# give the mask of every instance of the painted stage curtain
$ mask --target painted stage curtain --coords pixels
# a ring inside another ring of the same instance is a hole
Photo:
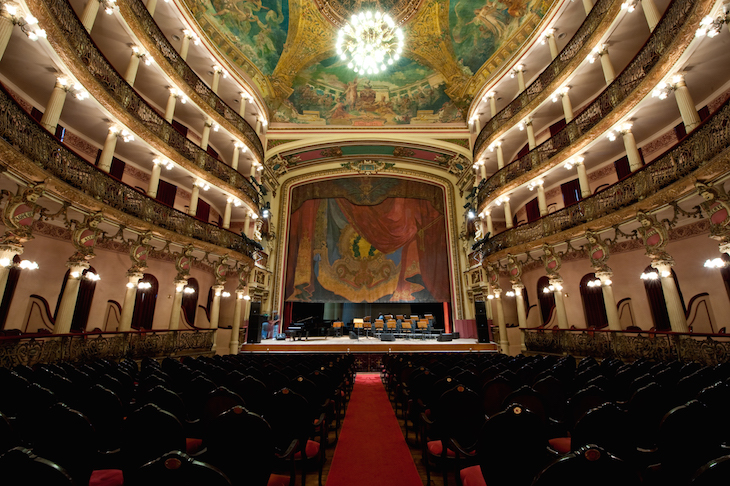
[[[448,279],[449,269],[444,217],[442,206],[434,207],[433,198],[386,197],[373,204],[356,204],[356,197],[335,197],[302,201],[291,217],[287,270],[286,301],[294,302],[450,302]]]

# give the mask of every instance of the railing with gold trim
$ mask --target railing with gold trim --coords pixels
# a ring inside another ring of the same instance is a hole
[[[537,240],[594,220],[631,205],[665,188],[674,182],[688,175],[730,147],[730,100],[728,100],[707,120],[681,142],[650,163],[628,177],[589,197],[530,223],[520,225],[481,242],[475,249],[481,250],[483,258],[507,248]]]
[[[473,152],[475,162],[479,154],[486,148],[482,147],[495,131],[506,125],[514,125],[527,114],[522,113],[523,108],[545,91],[553,80],[569,66],[576,54],[585,46],[593,41],[593,35],[604,20],[604,17],[614,4],[619,3],[619,0],[599,0],[594,6],[574,35],[558,55],[543,71],[536,80],[532,83],[504,108],[485,124],[475,141]]]
[[[39,0],[52,15],[52,20],[64,34],[65,40],[74,49],[74,56],[105,90],[123,109],[168,146],[197,167],[240,190],[249,197],[256,207],[261,207],[259,193],[245,176],[228,165],[212,156],[181,134],[169,123],[130,86],[100,51],[82,25],[79,19],[67,1],[51,0]]]
[[[592,356],[598,358],[616,358],[628,361],[643,359],[666,361],[698,362],[710,366],[730,361],[730,335],[724,334],[685,333],[646,331],[622,331],[583,329],[523,329],[527,350],[533,352],[559,354],[568,354],[574,356]]]
[[[175,70],[180,77],[204,100],[209,107],[231,124],[254,145],[253,149],[259,160],[264,161],[264,152],[262,144],[256,133],[249,123],[235,111],[230,108],[189,66],[180,56],[164,35],[141,0],[128,0],[120,4],[120,8],[125,10],[127,6],[143,28],[145,33],[155,46],[159,52]]]
[[[91,332],[67,334],[21,334],[14,336],[0,336],[0,367],[9,368],[21,365],[32,366],[36,364],[58,362],[85,362],[100,359],[119,360],[124,358],[139,359],[146,357],[161,357],[188,354],[207,353],[211,351],[215,330],[209,329],[199,330],[159,330],[116,332]]]
[[[115,179],[97,168],[63,145],[20,107],[3,87],[0,91],[0,137],[12,147],[45,171],[84,193],[114,208],[133,216],[184,236],[203,241],[253,257],[254,252],[263,249],[260,245],[247,237],[199,220],[178,210],[162,204],[133,188]]]
[[[578,115],[560,131],[522,157],[506,165],[491,176],[481,188],[478,195],[478,205],[480,209],[486,200],[505,185],[531,171],[548,166],[559,152],[571,146],[626,100],[648,75],[652,68],[659,63],[671,44],[672,39],[676,37],[677,31],[690,18],[689,14],[699,0],[673,0],[659,23],[641,50],[627,66],[603,92]]]

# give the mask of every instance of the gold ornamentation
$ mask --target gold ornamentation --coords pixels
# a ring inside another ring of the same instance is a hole
[[[340,164],[343,168],[355,171],[362,175],[372,175],[387,169],[390,169],[395,166],[395,163],[388,163],[380,161],[362,160],[363,161],[352,162],[352,161]]]

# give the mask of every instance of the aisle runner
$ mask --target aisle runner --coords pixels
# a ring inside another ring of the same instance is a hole
[[[358,374],[356,380],[327,481],[327,486],[423,486],[413,460],[383,386],[379,374]]]

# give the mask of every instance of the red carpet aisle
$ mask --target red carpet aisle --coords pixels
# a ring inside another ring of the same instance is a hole
[[[358,374],[354,387],[327,481],[327,486],[422,486],[421,481],[415,465],[383,386],[377,374]]]

